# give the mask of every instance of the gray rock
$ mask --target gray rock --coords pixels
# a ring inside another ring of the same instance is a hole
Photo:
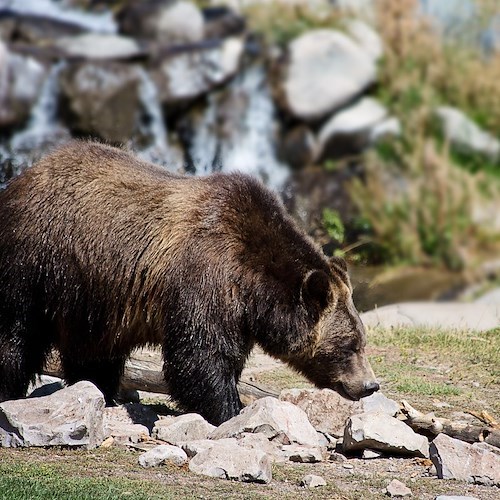
[[[308,474],[301,480],[300,485],[309,488],[314,488],[328,485],[323,477],[312,474]]]
[[[158,466],[166,462],[170,462],[178,466],[184,465],[188,460],[186,453],[180,447],[169,445],[160,445],[140,455],[138,461],[141,466],[146,468]]]
[[[372,136],[374,127],[383,121],[387,116],[387,109],[376,100],[370,97],[364,97],[355,104],[333,115],[323,126],[319,131],[318,138],[320,152],[320,158],[337,158],[358,153],[370,145],[370,139]]]
[[[461,111],[452,107],[442,106],[437,108],[435,112],[441,123],[443,130],[445,136],[456,149],[469,153],[474,153],[483,155],[487,157],[492,161],[496,161],[500,160],[500,141],[489,133],[483,130]]]
[[[106,437],[112,437],[115,444],[122,446],[127,446],[132,444],[136,444],[143,440],[144,437],[149,437],[149,431],[147,427],[141,424],[137,424],[121,422],[112,422],[112,421],[105,424],[104,429],[104,433]]]
[[[452,496],[446,495],[440,495],[434,498],[434,500],[480,500],[476,497],[465,496],[461,496],[451,495]]]
[[[353,451],[357,450],[370,449],[382,451],[386,453],[393,454],[425,457],[429,457],[429,446],[426,438],[414,432],[411,428],[401,421],[389,416],[377,413],[363,413],[349,418],[345,429],[343,447],[345,451]]]
[[[207,439],[208,436],[216,427],[208,423],[201,415],[195,414],[187,414],[175,417],[159,420],[155,423],[152,434],[153,438],[168,442],[177,445],[182,442]]]
[[[159,64],[157,69],[152,76],[158,88],[160,101],[164,104],[183,102],[192,100],[204,94],[229,79],[237,72],[243,52],[243,40],[237,37],[230,37],[221,42],[218,46],[201,50],[177,53],[164,58]]]
[[[450,479],[463,480],[472,483],[500,486],[500,451],[496,448],[485,443],[479,443],[469,444],[450,437],[444,434],[440,434],[430,443],[430,457],[436,468],[438,478],[443,479]]]
[[[62,99],[65,106],[65,115],[74,132],[92,135],[113,143],[124,143],[132,137],[136,127],[139,108],[139,74],[133,67],[117,63],[103,65],[94,63],[75,63],[69,65],[61,71],[59,79]]]
[[[500,305],[500,288],[496,288],[496,289],[490,291],[486,293],[474,301],[477,304],[485,304]]]
[[[318,431],[328,433],[336,437],[343,436],[347,419],[352,415],[360,413],[371,412],[378,412],[393,416],[399,411],[399,405],[394,401],[389,399],[379,392],[355,402],[347,399],[343,397],[336,392],[329,389],[292,389],[282,391],[279,398],[284,401],[289,401],[304,410],[311,423]]]
[[[44,375],[39,375],[36,379],[28,388],[27,393],[27,397],[37,397],[46,396],[52,394],[57,391],[61,389],[65,386],[64,382],[60,378]]]
[[[391,497],[404,497],[411,496],[412,494],[411,490],[403,483],[397,479],[393,479],[386,487],[386,493]]]
[[[83,381],[63,389],[52,395],[36,398],[7,401],[0,404],[0,446],[9,447],[50,446],[80,446],[88,448],[94,448],[102,443],[104,437],[103,424],[103,413],[105,402],[102,394],[91,382]]]
[[[241,436],[244,432],[257,433],[262,433],[269,439],[284,444],[296,443],[308,446],[319,447],[319,442],[316,431],[309,421],[305,412],[293,404],[270,397],[266,397],[256,401],[242,410],[240,414],[225,422],[212,432],[209,437],[215,439]]]
[[[374,459],[379,458],[384,456],[383,453],[377,450],[364,449],[362,454],[362,458],[365,459]]]
[[[303,124],[301,124],[289,131],[284,138],[280,147],[280,154],[285,163],[296,169],[303,168],[309,165],[313,164],[318,155],[318,146],[316,138],[310,128]]]
[[[249,482],[269,483],[272,477],[271,466],[271,459],[267,454],[259,450],[251,449],[247,449],[238,445],[237,441],[231,442],[227,442],[227,440],[214,441],[214,445],[204,450],[198,452],[191,460],[189,464],[189,469],[195,473],[220,478]]]
[[[390,137],[399,137],[402,132],[402,128],[401,123],[398,118],[394,117],[389,117],[376,124],[371,128],[369,140],[370,144],[375,144]]]
[[[345,34],[332,30],[321,29],[309,31],[292,41],[289,45],[289,61],[282,87],[286,107],[291,114],[300,119],[307,120],[316,120],[326,116],[351,100],[368,86],[375,81],[376,71],[373,59],[364,49]]]
[[[351,19],[346,22],[345,28],[348,34],[364,49],[366,53],[372,57],[376,63],[383,55],[384,49],[382,40],[379,34],[368,24],[358,19]]]
[[[61,37],[54,44],[68,56],[76,57],[80,57],[93,60],[120,60],[129,59],[143,55],[144,51],[135,40],[121,35],[96,33],[87,33],[69,37]]]
[[[367,327],[377,327],[390,328],[402,326],[433,327],[438,327],[452,329],[468,329],[478,331],[486,331],[497,327],[500,323],[500,304],[482,304],[455,302],[441,303],[429,302],[406,302],[408,303],[395,304],[378,308],[360,315],[363,322]]]
[[[315,463],[323,461],[323,458],[321,450],[319,447],[307,447],[299,445],[294,444],[290,445],[283,445],[281,452],[284,458],[292,462],[303,463]]]

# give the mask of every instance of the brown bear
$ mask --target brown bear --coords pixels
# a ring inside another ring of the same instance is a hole
[[[257,344],[274,357],[284,360],[320,387],[330,387],[356,400],[380,388],[365,355],[365,331],[351,299],[352,290],[343,259],[328,259],[296,225],[275,195],[253,178],[239,174],[190,177],[175,175],[115,148],[100,144],[75,141],[57,150],[13,180],[0,196],[0,401],[24,396],[30,381],[40,372],[51,349],[57,347],[68,384],[84,379],[94,382],[112,403],[127,358],[136,346],[161,345],[163,353],[165,378],[173,397],[187,410],[197,412],[216,425],[236,415],[242,408],[236,386],[251,348]]]

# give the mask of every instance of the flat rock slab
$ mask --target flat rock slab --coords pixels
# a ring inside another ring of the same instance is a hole
[[[450,437],[444,434],[440,434],[430,443],[430,457],[437,471],[438,478],[443,479],[450,479],[463,480],[471,483],[482,484],[492,486],[500,486],[500,449],[484,443],[478,443],[470,444]]]
[[[391,454],[395,453],[401,455],[424,457],[429,457],[429,446],[426,438],[416,433],[407,425],[403,422],[393,417],[377,413],[364,413],[350,417],[345,428],[343,443],[344,450],[348,452],[367,449],[382,451]]]
[[[236,439],[228,440],[225,439],[220,441],[214,441],[213,445],[197,453],[191,460],[189,464],[189,468],[192,472],[212,477],[249,482],[269,483],[272,478],[271,465],[272,461],[268,454],[262,451],[255,449],[248,449],[239,445]]]
[[[220,439],[240,436],[244,433],[262,433],[270,440],[284,444],[296,443],[314,447],[319,447],[319,440],[316,431],[309,421],[306,414],[303,410],[289,402],[281,401],[271,397],[267,397],[256,401],[242,410],[240,414],[222,424],[209,435],[210,439]]]
[[[467,303],[453,302],[440,303],[432,302],[409,302],[386,306],[361,314],[361,318],[365,326],[388,328],[405,326],[424,327],[437,327],[449,329],[464,329],[478,331],[486,331],[498,327],[500,323],[500,304]]]
[[[387,494],[391,497],[395,497],[402,498],[413,495],[411,491],[404,483],[396,479],[394,479],[387,485],[386,490]]]
[[[63,389],[51,395],[35,398],[7,401],[0,404],[0,446],[9,447],[50,446],[80,446],[88,448],[98,447],[102,442],[104,437],[103,422],[103,414],[105,403],[102,393],[91,383],[87,381],[82,381]]]

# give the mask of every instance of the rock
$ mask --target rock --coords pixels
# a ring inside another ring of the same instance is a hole
[[[403,483],[397,479],[393,479],[386,487],[386,492],[388,496],[393,497],[404,497],[411,496],[412,494],[411,490]]]
[[[170,462],[178,466],[182,466],[188,461],[186,453],[180,447],[169,445],[160,445],[140,455],[138,461],[141,466],[146,468],[158,466],[166,462]]]
[[[240,414],[222,424],[209,435],[210,439],[216,439],[239,436],[246,432],[257,433],[263,433],[268,439],[284,444],[298,443],[306,446],[319,447],[319,442],[316,431],[309,421],[305,412],[293,404],[270,397],[266,397],[256,401],[242,410]]]
[[[91,383],[87,381],[82,381],[44,397],[7,401],[0,404],[0,446],[9,447],[52,446],[81,446],[87,448],[94,448],[100,445],[104,438],[103,425],[103,413],[105,402],[102,393]]]
[[[137,424],[121,422],[116,422],[110,421],[105,424],[104,429],[105,436],[113,438],[113,442],[118,445],[125,446],[138,443],[144,439],[144,437],[149,437],[149,431],[147,427],[141,424]]]
[[[168,442],[175,445],[182,442],[207,439],[208,436],[216,427],[207,422],[201,415],[195,414],[187,414],[176,417],[159,420],[155,424],[152,434],[153,438]]]
[[[322,160],[331,158],[335,159],[356,154],[364,150],[370,143],[374,127],[385,119],[387,115],[387,109],[374,99],[369,97],[364,97],[352,106],[347,108],[336,114],[322,126],[318,134],[319,148],[321,152],[319,156]]]
[[[202,12],[204,19],[204,33],[206,39],[218,39],[243,34],[246,26],[246,21],[244,17],[236,13],[235,11],[224,6],[218,6],[203,8]]]
[[[310,128],[303,124],[295,127],[286,134],[281,144],[280,151],[280,155],[284,162],[294,168],[298,169],[313,164],[318,154],[318,146],[316,138]]]
[[[474,301],[474,303],[479,304],[485,304],[500,305],[500,288],[496,288],[496,289],[490,291],[481,296]]]
[[[126,143],[133,135],[136,127],[139,111],[139,76],[133,67],[117,63],[108,63],[104,65],[96,63],[72,63],[62,70],[59,78],[63,112],[69,125],[75,133],[96,136],[106,141],[114,143]]]
[[[328,485],[323,477],[312,474],[308,474],[301,480],[300,485],[309,488],[314,488]]]
[[[382,452],[376,450],[364,449],[362,454],[362,458],[365,459],[374,459],[379,458],[384,456]]]
[[[495,163],[500,160],[500,141],[489,133],[483,130],[458,109],[446,106],[440,106],[434,111],[441,123],[445,137],[449,140],[452,146],[461,151],[467,153],[483,155]]]
[[[47,396],[52,394],[66,386],[60,378],[44,375],[40,375],[35,379],[34,383],[30,384],[27,391],[27,397],[36,397]]]
[[[187,1],[171,1],[163,2],[156,0],[145,0],[147,1],[127,3],[117,14],[116,18],[119,25],[120,32],[135,37],[153,39],[164,45],[184,43],[193,43],[202,40],[204,35],[204,19],[200,10],[194,3]]]
[[[272,477],[271,468],[271,459],[267,454],[259,450],[249,449],[244,448],[238,445],[235,439],[233,443],[226,440],[221,441],[215,441],[213,446],[198,452],[191,460],[189,464],[189,469],[195,473],[220,478],[249,482],[269,483]]]
[[[446,495],[440,495],[434,498],[436,499],[433,500],[479,500],[479,499],[475,497],[466,496],[462,496],[450,495],[452,496]]]
[[[289,62],[286,69],[284,80],[281,84],[286,109],[295,117],[304,120],[317,120],[326,116],[336,109],[344,105],[362,92],[367,87],[375,81],[376,71],[373,59],[364,49],[345,34],[332,30],[321,29],[309,31],[292,41],[289,45]]]
[[[43,65],[32,57],[15,54],[10,52],[4,43],[0,39],[0,128],[8,129],[24,124],[30,115],[31,108],[38,98],[41,86],[47,75],[47,72]]]
[[[484,304],[456,302],[442,302],[438,303],[432,302],[409,302],[380,307],[375,310],[361,314],[361,318],[366,327],[396,328],[401,326],[424,327],[437,327],[458,330],[464,330],[486,331],[497,327],[500,323],[500,304]]]
[[[282,448],[282,455],[288,460],[292,462],[305,463],[315,463],[323,461],[323,458],[321,450],[319,447],[307,447],[299,445],[294,444],[290,445],[284,445]]]
[[[450,437],[444,434],[440,434],[430,443],[430,457],[436,468],[438,478],[443,479],[453,479],[466,481],[472,483],[488,485],[500,486],[500,450],[492,446],[485,443],[478,443],[470,444]]]
[[[402,128],[401,123],[398,118],[394,117],[389,117],[376,124],[371,128],[369,140],[370,144],[375,144],[388,138],[393,137],[399,137],[402,132]]]
[[[135,40],[120,35],[97,33],[85,33],[80,35],[68,37],[61,37],[54,42],[54,46],[61,50],[67,56],[83,58],[94,60],[126,60],[146,55],[144,51]]]
[[[367,448],[380,451],[391,454],[405,455],[423,457],[429,457],[429,446],[426,438],[416,433],[408,426],[403,422],[392,417],[377,413],[364,413],[350,417],[347,423],[344,434],[343,448],[347,452],[366,449]]]
[[[156,71],[151,74],[157,86],[160,100],[164,104],[180,103],[192,100],[206,93],[210,90],[231,78],[238,70],[244,46],[241,38],[231,37],[214,46],[186,52],[174,53],[165,56],[159,63]]]
[[[367,54],[371,56],[374,62],[376,62],[382,57],[384,50],[382,39],[378,33],[368,24],[358,19],[351,19],[346,22],[345,28],[347,32],[364,50]]]
[[[328,433],[338,438],[343,435],[347,419],[354,414],[368,412],[375,412],[384,413],[391,416],[395,415],[399,410],[399,405],[395,402],[390,400],[380,393],[376,393],[357,402],[344,398],[336,392],[329,389],[292,389],[282,391],[279,398],[284,401],[289,401],[304,410],[310,421],[316,430]]]

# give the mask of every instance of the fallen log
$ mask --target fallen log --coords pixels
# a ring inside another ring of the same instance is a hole
[[[167,385],[163,377],[162,367],[163,363],[160,351],[148,349],[141,349],[133,352],[126,364],[124,373],[121,380],[120,388],[120,392],[133,390],[137,390],[160,394],[169,394]],[[243,377],[238,384],[238,389],[244,403],[248,404],[257,399],[269,396],[274,397],[278,397],[277,393],[273,391],[259,386]],[[63,378],[59,357],[56,353],[52,353],[42,372],[43,374]]]
[[[476,425],[457,422],[448,419],[436,417],[433,413],[424,414],[411,406],[407,401],[402,400],[402,413],[405,415],[407,424],[411,426],[415,431],[430,438],[436,437],[439,433],[443,433],[453,438],[461,440],[469,443],[484,442],[500,448],[500,429],[487,425]]]

